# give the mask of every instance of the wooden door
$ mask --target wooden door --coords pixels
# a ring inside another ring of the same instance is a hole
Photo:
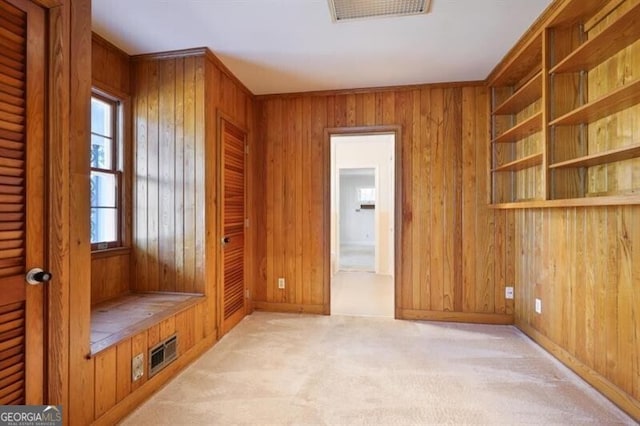
[[[45,40],[44,11],[27,0],[0,0],[0,405],[19,404],[41,404],[43,400],[44,380],[44,291],[42,285],[28,285],[25,280],[25,273],[33,267],[42,267],[44,263],[44,216],[43,212],[44,162],[44,118]]]
[[[222,258],[221,274],[223,278],[222,311],[222,334],[226,333],[245,316],[245,284],[244,280],[245,224],[245,169],[246,147],[246,132],[224,119],[221,119],[221,166],[222,174],[220,183],[221,189]]]

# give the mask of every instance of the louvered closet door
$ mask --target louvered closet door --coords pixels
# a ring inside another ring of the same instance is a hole
[[[28,286],[24,280],[27,269],[43,266],[43,221],[44,83],[45,74],[44,63],[44,13],[39,7],[26,0],[0,0],[0,405],[42,403],[43,381],[43,286]]]
[[[245,315],[244,274],[244,262],[245,198],[245,156],[246,136],[245,132],[225,120],[222,120],[222,165],[223,175],[221,180],[222,192],[222,211],[223,237],[226,242],[223,242],[222,271],[224,281],[223,298],[223,319],[222,330],[224,334],[238,323]]]

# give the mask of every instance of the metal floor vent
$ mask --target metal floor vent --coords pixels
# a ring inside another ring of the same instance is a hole
[[[359,19],[375,17],[402,16],[406,15],[423,14],[429,12],[430,0],[328,0],[331,13],[334,22],[341,22],[347,20]]]
[[[174,335],[154,346],[149,352],[149,378],[161,370],[167,365],[177,358],[177,335]]]

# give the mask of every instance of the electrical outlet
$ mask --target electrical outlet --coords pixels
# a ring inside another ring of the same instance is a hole
[[[537,314],[541,314],[542,312],[542,303],[541,299],[536,298],[535,301],[535,311]]]
[[[285,289],[285,278],[278,278],[278,288],[281,289]]]
[[[506,287],[505,288],[505,298],[508,299],[514,299],[514,287],[510,286]]]
[[[140,379],[144,376],[144,355],[145,354],[141,353],[137,355],[132,359],[132,381],[134,382]]]

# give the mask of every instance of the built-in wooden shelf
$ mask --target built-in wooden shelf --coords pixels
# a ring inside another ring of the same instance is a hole
[[[536,133],[542,130],[542,111],[532,116],[517,124],[500,135],[493,140],[493,143],[511,143]]]
[[[574,168],[595,166],[618,161],[622,161],[635,158],[640,157],[640,144],[638,144],[610,150],[603,152],[592,154],[553,164],[548,167],[552,168]]]
[[[150,293],[132,293],[92,306],[91,311],[91,357],[125,339],[141,332],[179,312],[205,300],[205,296],[201,294],[161,292],[154,292]]]
[[[517,171],[536,166],[541,165],[543,161],[543,153],[539,153],[530,155],[497,167],[492,172],[498,172]]]
[[[583,70],[587,71],[593,68],[612,56],[612,55],[631,44],[640,38],[640,3],[638,3],[596,35],[584,43],[551,69],[550,73],[574,72]]]
[[[604,206],[609,205],[613,206],[622,205],[640,205],[640,195],[617,195],[563,199],[547,200],[527,200],[511,202],[489,204],[489,207],[495,209],[521,209],[544,208],[586,207],[591,206]]]
[[[569,125],[590,123],[628,108],[640,102],[640,78],[617,89],[574,110],[550,122],[550,125]]]
[[[503,115],[516,113],[542,97],[542,71],[540,71],[512,95],[495,109],[494,114],[497,115]]]
[[[534,38],[516,55],[510,60],[508,65],[500,71],[500,73],[493,77],[489,84],[491,87],[504,86],[513,86],[528,75],[534,69],[541,70],[542,56],[542,32]]]

